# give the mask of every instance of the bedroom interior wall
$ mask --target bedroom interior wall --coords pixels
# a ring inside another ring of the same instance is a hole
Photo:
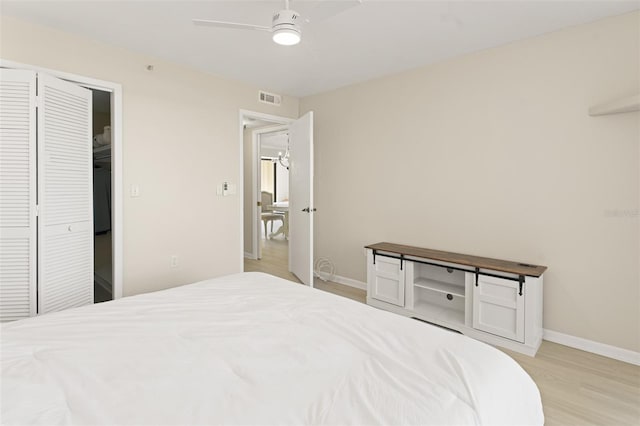
[[[384,241],[547,265],[544,293],[544,328],[634,351],[640,351],[639,155],[640,121],[638,112],[597,117],[586,114],[590,106],[640,92],[640,14],[636,12],[579,26],[460,57],[430,66],[301,99],[300,112],[314,110],[316,151],[316,256],[333,260],[337,275],[361,281],[367,280],[363,245]]]
[[[222,197],[216,195],[216,186],[224,181],[240,185],[239,109],[243,109],[293,118],[298,117],[298,99],[284,96],[280,108],[257,102],[258,88],[186,68],[166,61],[132,52],[55,29],[33,24],[4,15],[0,19],[0,55],[3,59],[122,84],[123,97],[124,245],[124,296],[175,286],[242,270],[241,224],[241,195]],[[129,198],[127,189],[132,183],[140,186],[140,198]],[[179,256],[178,268],[170,268],[171,255]],[[145,68],[151,63],[156,68],[151,72]]]

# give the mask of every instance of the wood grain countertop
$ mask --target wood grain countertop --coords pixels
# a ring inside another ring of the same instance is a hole
[[[476,268],[486,269],[515,274],[535,277],[539,277],[546,271],[547,267],[543,266],[503,260],[476,256],[444,251],[430,249],[397,244],[386,242],[378,243],[364,246],[369,249],[416,257],[469,266]]]

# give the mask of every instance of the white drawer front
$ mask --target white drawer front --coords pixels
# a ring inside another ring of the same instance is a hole
[[[473,287],[473,328],[524,343],[524,301],[525,295],[523,287],[523,296],[519,295],[519,283],[515,281],[493,277],[480,275],[478,279],[478,285]]]

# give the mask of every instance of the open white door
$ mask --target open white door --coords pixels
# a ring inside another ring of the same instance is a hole
[[[314,173],[313,162],[313,112],[309,112],[291,124],[289,130],[290,167],[289,172],[289,199],[289,264],[291,272],[306,285],[313,287],[313,218],[315,209],[313,205],[313,177]]]
[[[93,177],[92,146],[92,94],[90,90],[50,76],[39,73],[38,78],[38,197],[39,209],[38,232],[38,314],[46,313],[93,303],[94,295],[93,256]]]
[[[36,209],[36,110],[35,102],[36,86],[36,72],[30,71],[0,69],[0,321],[10,321],[34,316],[36,312],[36,248],[37,244]]]

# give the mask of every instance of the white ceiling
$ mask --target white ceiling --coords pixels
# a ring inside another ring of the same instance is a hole
[[[269,26],[272,12],[282,8],[284,1],[159,1],[2,1],[0,13],[51,26],[229,78],[244,81],[269,91],[301,97],[432,63],[469,52],[496,46],[570,26],[628,12],[640,8],[640,1],[592,0],[556,1],[552,0],[522,1],[437,1],[365,0],[357,7],[355,1],[291,1],[291,8],[313,21],[304,27],[302,43],[289,48],[274,44],[266,32],[195,26],[191,22],[192,18],[234,21]]]

